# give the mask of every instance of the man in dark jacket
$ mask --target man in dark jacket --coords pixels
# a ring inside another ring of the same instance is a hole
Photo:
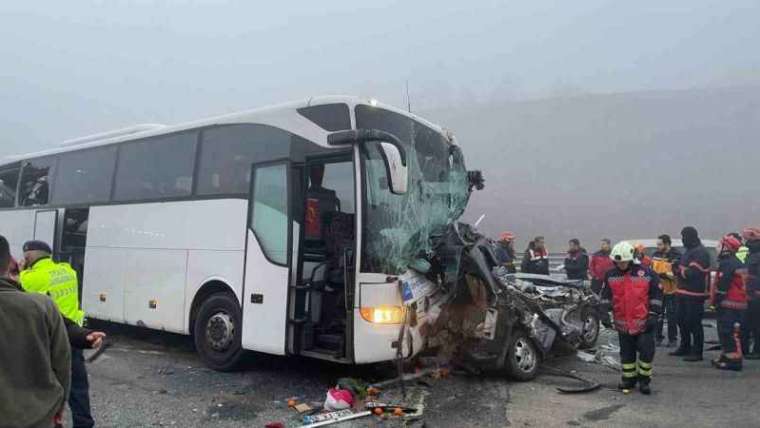
[[[693,226],[684,227],[681,233],[685,251],[679,262],[679,278],[676,293],[679,328],[681,337],[679,348],[669,354],[675,356],[684,356],[684,361],[690,362],[701,361],[703,352],[704,334],[702,323],[705,301],[708,296],[707,287],[710,270],[710,257],[708,252],[702,244],[697,231]]]
[[[498,263],[506,268],[508,273],[515,273],[516,271],[515,261],[516,257],[514,246],[515,234],[508,231],[500,233],[499,240],[494,247],[494,254],[496,257]]]
[[[722,350],[720,357],[712,362],[714,367],[721,369],[742,371],[742,355],[737,332],[735,338],[735,329],[741,324],[747,305],[747,298],[745,286],[746,271],[743,264],[736,255],[737,252],[742,245],[741,241],[730,235],[725,235],[719,243],[719,265],[716,277],[715,298],[714,303],[717,307],[717,328]]]
[[[569,280],[588,280],[589,257],[585,249],[581,247],[579,239],[571,239],[569,242],[569,248],[564,263],[565,271]]]
[[[615,266],[610,258],[611,246],[611,241],[605,238],[601,240],[601,246],[600,250],[594,253],[591,257],[589,266],[589,270],[592,278],[591,283],[591,290],[598,294],[601,290],[601,286],[607,272]]]
[[[0,424],[4,427],[53,427],[56,421],[60,421],[62,411],[70,385],[70,348],[63,320],[55,305],[47,296],[23,292],[18,284],[8,276],[10,254],[7,240],[0,236],[0,398]]]
[[[749,227],[744,229],[742,234],[748,249],[748,255],[746,260],[747,278],[746,286],[748,302],[748,305],[742,325],[742,345],[744,357],[749,360],[755,360],[760,359],[760,228],[753,227]]]
[[[625,391],[632,389],[638,382],[641,393],[651,394],[650,386],[653,359],[655,354],[654,331],[662,306],[661,294],[658,277],[651,271],[634,262],[634,247],[629,243],[624,241],[617,244],[610,254],[616,266],[606,274],[601,293],[602,303],[612,309],[615,329],[619,332],[620,353],[622,369],[622,381],[619,387]]]
[[[521,271],[525,273],[549,275],[549,265],[548,252],[545,246],[543,236],[539,236],[530,242],[528,249],[525,252],[521,265]]]

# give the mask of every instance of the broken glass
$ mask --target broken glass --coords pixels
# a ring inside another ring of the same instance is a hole
[[[362,145],[362,166],[364,185],[364,202],[362,270],[366,272],[401,274],[415,258],[432,254],[431,237],[443,234],[448,225],[456,221],[463,213],[469,198],[469,187],[467,174],[461,153],[443,134],[421,123],[401,114],[370,106],[357,106],[356,111],[357,127],[379,129],[396,135],[405,147],[409,178],[408,193],[397,195],[390,191],[387,173],[378,142]]]

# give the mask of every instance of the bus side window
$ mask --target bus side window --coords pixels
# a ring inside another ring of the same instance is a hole
[[[25,163],[22,171],[20,193],[20,205],[25,206],[34,206],[45,205],[49,202],[51,186],[50,180],[53,175],[56,159],[53,157],[35,159]]]
[[[19,176],[19,168],[13,168],[1,171],[0,172],[0,208],[11,208],[15,206],[16,194],[17,187]]]

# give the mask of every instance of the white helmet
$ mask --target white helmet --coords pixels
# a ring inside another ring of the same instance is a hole
[[[610,254],[610,258],[614,261],[619,262],[630,262],[634,260],[634,246],[626,241],[621,241],[615,245]]]

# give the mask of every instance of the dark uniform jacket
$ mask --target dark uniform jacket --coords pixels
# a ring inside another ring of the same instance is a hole
[[[567,278],[571,280],[588,280],[589,257],[585,249],[581,249],[574,253],[567,252],[568,254],[564,261],[565,270],[567,275]]]
[[[0,278],[0,398],[0,427],[50,427],[55,414],[63,408],[70,386],[71,364],[70,348],[63,319],[52,301],[47,296],[23,292],[15,282],[6,278]]]
[[[676,294],[684,296],[688,298],[705,300],[708,296],[708,291],[707,286],[709,277],[710,259],[709,253],[700,242],[698,245],[686,250],[680,260],[679,268],[680,278]]]
[[[747,275],[748,275],[746,288],[747,290],[747,295],[749,300],[760,300],[760,241],[748,241],[747,246],[749,250],[749,254],[746,260]]]

